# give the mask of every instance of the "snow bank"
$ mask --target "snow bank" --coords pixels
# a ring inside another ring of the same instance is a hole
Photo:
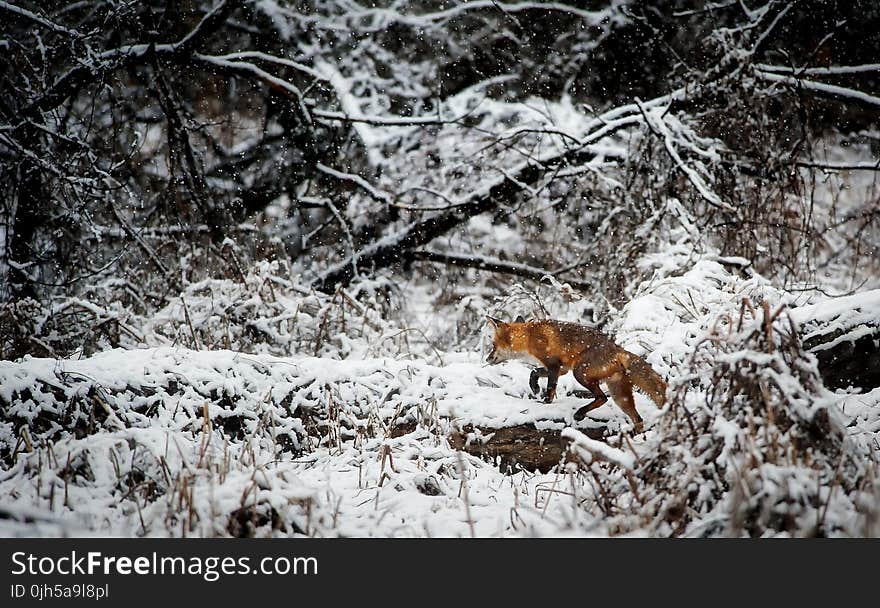
[[[423,351],[419,357],[382,355],[375,340],[364,340],[343,359],[338,349],[325,356],[190,349],[173,345],[107,350],[82,359],[32,358],[0,363],[0,535],[100,534],[154,536],[351,536],[710,535],[740,533],[857,535],[869,519],[875,494],[861,482],[880,433],[879,394],[849,395],[829,393],[816,384],[815,360],[801,354],[782,316],[773,318],[774,348],[767,347],[764,311],[776,312],[788,297],[756,275],[738,276],[710,256],[682,267],[671,253],[640,286],[609,328],[623,346],[642,355],[670,382],[670,404],[661,412],[642,394],[635,395],[648,432],[628,439],[617,432],[631,428],[625,416],[610,402],[576,425],[570,417],[584,402],[570,393],[576,387],[570,375],[561,379],[557,401],[547,406],[530,397],[527,367],[517,362],[485,367],[478,352]],[[547,473],[504,474],[497,465],[450,448],[449,434],[464,427],[501,429],[525,424],[560,432],[581,458]],[[216,324],[200,316],[212,298],[193,295],[190,317],[194,329]],[[598,421],[607,424],[607,443],[581,433]],[[825,319],[844,309],[827,306],[810,314]],[[579,315],[583,302],[572,302],[570,312]]]

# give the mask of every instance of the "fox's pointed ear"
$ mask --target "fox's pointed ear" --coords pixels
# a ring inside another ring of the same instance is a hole
[[[525,319],[523,315],[518,315],[515,320],[514,322],[517,323],[524,323],[525,321]]]
[[[497,327],[504,323],[501,320],[496,318],[489,315],[486,315],[487,320],[494,326],[492,327]]]

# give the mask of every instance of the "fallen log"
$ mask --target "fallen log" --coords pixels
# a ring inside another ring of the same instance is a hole
[[[880,386],[880,290],[874,290],[852,295],[830,299],[816,304],[799,307],[792,310],[792,318],[800,325],[804,348],[817,357],[819,372],[826,386],[831,389],[859,389],[864,393]]]
[[[447,437],[451,447],[483,459],[496,465],[504,472],[513,473],[521,470],[547,472],[559,465],[568,454],[569,439],[562,436],[562,429],[539,429],[533,424],[522,424],[508,427],[492,428],[482,426],[466,425],[451,432]],[[391,432],[391,437],[397,437],[416,431],[416,422],[395,425]],[[579,430],[592,439],[601,440],[605,435],[606,429],[604,425]]]

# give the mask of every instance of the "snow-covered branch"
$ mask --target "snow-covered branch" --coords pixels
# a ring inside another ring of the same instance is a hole
[[[430,29],[437,27],[455,18],[481,11],[513,14],[531,11],[538,11],[567,14],[583,20],[587,26],[594,26],[609,20],[619,22],[625,19],[623,12],[618,8],[625,3],[613,3],[611,7],[595,11],[585,10],[564,2],[518,2],[508,3],[491,0],[467,0],[456,3],[448,9],[421,13],[406,13],[388,8],[369,8],[352,1],[341,2],[338,7],[342,9],[341,14],[293,14],[292,17],[319,28],[328,29],[350,28],[355,23],[360,31],[381,31],[394,24]]]
[[[366,245],[352,256],[331,267],[317,278],[313,285],[321,289],[332,289],[341,284],[345,284],[354,278],[353,268],[379,269],[400,262],[409,250],[424,245],[470,218],[500,206],[512,204],[515,198],[528,189],[548,172],[563,166],[585,164],[597,155],[590,146],[625,128],[638,124],[643,120],[636,104],[628,104],[609,111],[591,121],[592,132],[581,138],[581,145],[561,153],[549,153],[535,159],[527,160],[487,182],[460,199],[450,208],[426,216],[389,235],[382,237]],[[680,94],[676,92],[644,103],[643,107],[654,107],[675,98]]]
[[[540,282],[550,278],[566,283],[577,289],[587,290],[592,286],[588,283],[580,281],[563,279],[557,276],[557,272],[551,271],[525,264],[510,262],[489,256],[456,254],[429,250],[414,250],[405,255],[412,259],[453,266],[473,268],[490,272],[519,276]]]
[[[685,162],[678,150],[677,146],[684,138],[674,136],[664,116],[664,112],[656,110],[647,111],[642,108],[644,117],[650,129],[658,135],[662,140],[666,151],[672,159],[676,166],[687,178],[704,200],[714,207],[729,211],[733,210],[729,204],[722,200],[706,183],[703,177],[692,167]],[[690,150],[696,149],[694,145],[689,145]],[[702,150],[698,154],[705,154]]]
[[[59,24],[47,18],[37,14],[22,7],[12,5],[4,1],[0,1],[0,11],[6,11],[14,15],[26,18],[54,32],[75,38],[82,38],[82,34],[65,26]]]
[[[813,81],[793,76],[768,72],[759,69],[755,72],[761,79],[771,82],[788,85],[794,88],[811,92],[823,96],[873,107],[880,107],[880,97],[875,96],[855,89]]]
[[[242,4],[242,0],[224,0],[201,20],[199,24],[178,42],[170,44],[140,44],[128,45],[99,53],[94,57],[82,61],[55,81],[53,85],[25,108],[22,113],[27,116],[49,111],[61,104],[84,85],[99,79],[109,71],[149,61],[150,55],[177,62],[192,54],[204,41],[221,27],[228,16]]]
[[[377,201],[386,204],[391,204],[393,198],[387,194],[377,189],[361,176],[354,174],[340,171],[326,166],[320,163],[315,166],[318,171],[336,179],[351,182],[364,191],[372,198]]]
[[[297,86],[287,80],[280,78],[269,73],[252,63],[243,61],[232,61],[221,57],[198,54],[194,54],[193,60],[212,66],[217,67],[229,72],[254,78],[276,91],[291,99],[295,103],[300,115],[306,124],[310,124],[312,120],[302,92]]]
[[[880,63],[865,64],[845,66],[810,67],[798,68],[761,63],[754,67],[763,72],[786,74],[791,74],[797,76],[829,76],[859,74],[874,72],[880,72]]]

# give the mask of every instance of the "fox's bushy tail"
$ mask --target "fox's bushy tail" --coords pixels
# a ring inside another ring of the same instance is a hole
[[[632,384],[640,389],[645,393],[661,408],[666,402],[666,396],[667,384],[654,370],[651,366],[644,358],[631,354],[627,367],[627,375]]]

